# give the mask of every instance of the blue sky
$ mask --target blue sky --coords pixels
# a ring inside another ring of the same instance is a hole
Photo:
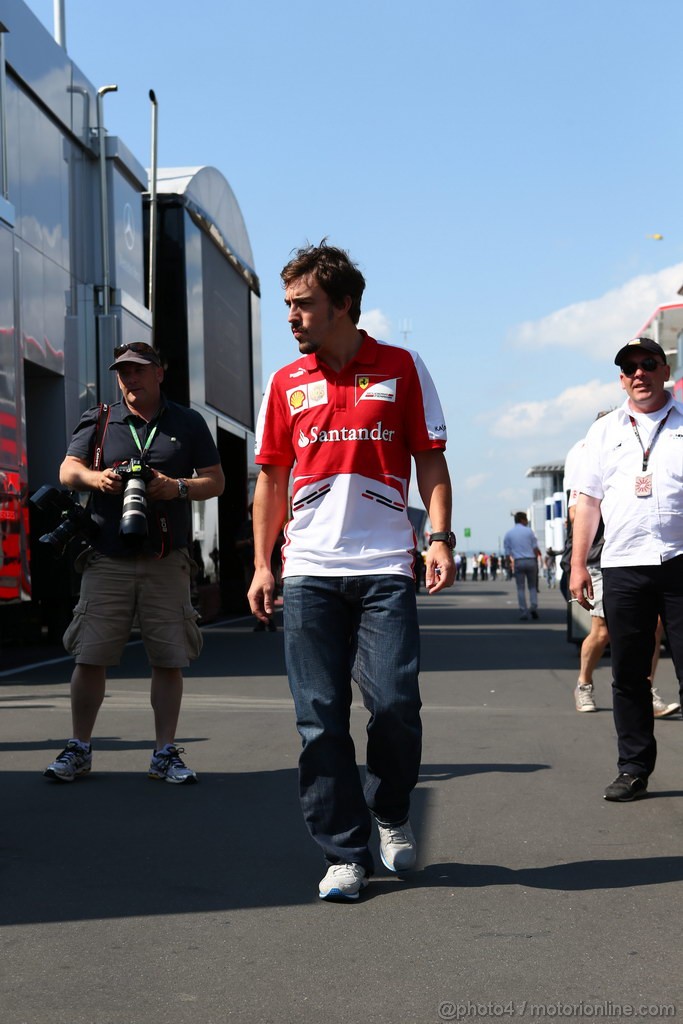
[[[343,3],[199,0],[194,3],[67,0],[67,50],[95,86],[116,83],[120,91],[105,98],[107,130],[120,136],[143,164],[149,164],[149,88],[159,100],[159,166],[215,166],[227,177],[242,209],[261,281],[264,374],[295,357],[296,347],[287,328],[279,272],[294,247],[324,237],[349,250],[368,280],[361,324],[380,337],[419,350],[440,391],[449,429],[448,458],[454,485],[454,529],[473,531],[467,547],[494,549],[511,522],[510,511],[529,506],[533,484],[524,474],[532,464],[560,461],[600,410],[622,400],[612,356],[637,331],[659,303],[683,301],[676,293],[683,280],[683,133],[681,129],[680,48],[683,37],[683,4],[676,0],[444,0],[348,0]],[[51,30],[53,0],[29,0],[31,9]]]

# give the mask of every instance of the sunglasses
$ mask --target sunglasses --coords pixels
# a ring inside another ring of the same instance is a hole
[[[157,364],[161,361],[159,355],[152,346],[146,343],[138,342],[140,343],[130,343],[114,347],[114,356],[117,359],[126,352],[131,352],[152,357]]]
[[[639,369],[649,372],[653,372],[659,367],[666,365],[653,357],[646,357],[640,362],[627,362],[621,365],[620,369],[623,374],[628,377],[633,377]]]

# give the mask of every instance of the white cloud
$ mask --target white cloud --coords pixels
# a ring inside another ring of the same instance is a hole
[[[528,505],[529,495],[529,489],[528,485],[524,487],[510,487],[504,488],[497,492],[496,497],[500,500],[501,504],[504,502],[509,503],[510,507],[516,507]]]
[[[492,474],[485,472],[475,474],[468,477],[463,480],[462,485],[463,490],[470,492],[474,491],[480,488],[487,480],[491,478]]]
[[[495,436],[507,439],[534,438],[541,440],[551,437],[581,437],[599,411],[616,407],[623,401],[624,395],[618,382],[602,383],[596,379],[584,384],[568,388],[555,397],[536,401],[520,402],[503,409],[491,426],[490,432]]]
[[[389,340],[392,331],[390,319],[380,309],[374,309],[362,313],[359,322],[358,326],[366,331],[372,337],[385,341]]]
[[[653,274],[639,276],[593,300],[579,302],[561,309],[540,320],[523,322],[511,332],[510,341],[516,347],[533,348],[537,349],[562,346],[584,351],[599,359],[611,357],[648,319],[659,305],[682,302],[677,292],[683,280],[683,264],[678,264]]]

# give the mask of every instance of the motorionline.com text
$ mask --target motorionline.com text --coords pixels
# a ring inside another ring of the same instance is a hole
[[[551,1019],[555,1018],[574,1019],[600,1019],[610,1021],[622,1019],[649,1018],[647,1019],[673,1018],[677,1017],[677,1007],[672,1004],[635,1004],[617,1003],[607,1000],[600,1002],[557,1002],[544,1004],[527,1001],[510,1002],[485,1002],[465,1001],[459,1002],[444,1000],[439,1004],[438,1013],[440,1021],[461,1021],[470,1018],[485,1018],[526,1017],[536,1019]]]

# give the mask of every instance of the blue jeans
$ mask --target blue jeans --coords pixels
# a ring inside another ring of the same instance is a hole
[[[401,575],[325,577],[296,576],[284,580],[284,615],[286,664],[302,746],[299,764],[300,799],[307,827],[330,863],[359,863],[370,875],[375,867],[368,847],[371,831],[371,813],[386,823],[402,823],[408,817],[410,794],[417,781],[421,754],[420,700],[418,683],[419,639],[414,581]],[[360,777],[349,727],[353,679],[358,685],[370,717],[367,727],[367,763],[364,786]]]

